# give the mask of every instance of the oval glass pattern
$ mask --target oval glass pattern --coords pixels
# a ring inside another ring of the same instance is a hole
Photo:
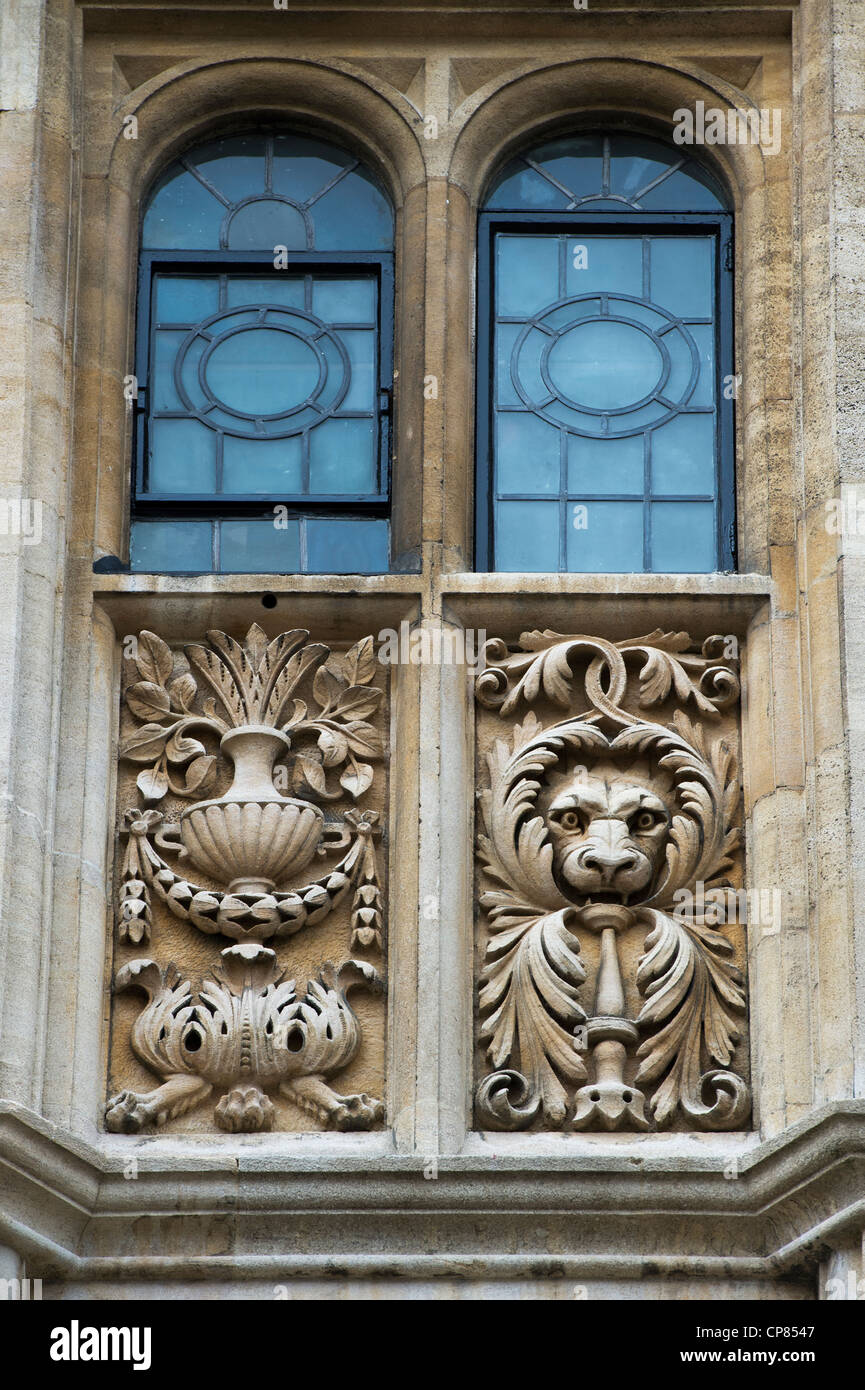
[[[288,438],[324,421],[337,411],[347,395],[351,381],[350,359],[344,343],[331,327],[311,313],[302,310],[254,304],[221,312],[204,320],[189,332],[179,347],[174,364],[175,389],[185,411],[206,426],[236,436],[255,438]]]
[[[480,232],[482,270],[489,264],[491,402],[487,419],[479,412],[479,469],[488,469],[493,524],[478,523],[480,553],[491,543],[493,566],[501,570],[614,571],[712,569],[731,544],[721,521],[732,505],[721,497],[723,443],[721,373],[730,371],[729,316],[721,290],[730,267],[729,198],[720,180],[688,149],[624,131],[587,131],[540,142],[512,158],[496,176],[484,204]],[[690,540],[676,549],[668,540],[680,523]]]
[[[659,426],[688,404],[696,385],[700,367],[698,348],[686,325],[659,306],[625,296],[592,294],[558,302],[526,321],[511,352],[510,373],[513,386],[522,403],[539,416],[587,437],[610,438],[642,433],[648,424]],[[688,360],[689,370],[672,398],[666,392],[673,368],[667,334],[675,345],[677,360]],[[640,316],[635,318],[632,306],[637,304]]]

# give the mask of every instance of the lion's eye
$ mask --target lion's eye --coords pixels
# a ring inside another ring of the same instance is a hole
[[[649,811],[642,811],[637,815],[634,823],[637,830],[646,831],[654,828],[657,822],[657,818],[656,813]]]
[[[560,824],[562,828],[569,830],[577,829],[580,825],[580,819],[579,815],[576,811],[570,810],[563,813],[560,818]]]

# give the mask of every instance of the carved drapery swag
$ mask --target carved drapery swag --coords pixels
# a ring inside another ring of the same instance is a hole
[[[688,634],[657,631],[623,642],[545,631],[524,632],[515,647],[491,640],[476,685],[486,785],[479,792],[478,841],[482,909],[479,1023],[482,1075],[475,1094],[479,1127],[505,1130],[532,1127],[640,1131],[667,1126],[719,1130],[743,1127],[751,1110],[748,1086],[737,1071],[746,1047],[743,932],[736,915],[743,896],[732,887],[738,864],[740,794],[732,745],[739,685],[730,639],[711,637],[696,651]]]
[[[383,1120],[383,1102],[364,1092],[340,1094],[328,1083],[355,1062],[364,1032],[375,1031],[380,1057],[384,1013],[372,1002],[384,989],[375,961],[382,949],[382,890],[379,859],[383,796],[382,690],[371,683],[381,671],[369,636],[342,654],[310,640],[307,630],[286,631],[271,640],[254,624],[241,644],[220,630],[177,654],[155,633],[141,631],[128,662],[120,765],[136,774],[120,835],[125,842],[117,901],[117,954],[127,957],[115,973],[114,994],[142,990],[147,1000],[130,1027],[129,1044],[138,1061],[162,1083],[147,1092],[124,1087],[106,1103],[106,1124],[112,1131],[133,1132],[180,1117],[217,1090],[213,1119],[223,1131],[251,1132],[280,1126],[279,1109],[295,1116],[294,1125],[366,1130]],[[128,1075],[131,1060],[114,1027],[113,1071]],[[285,974],[300,962],[311,972],[303,989]],[[348,995],[359,986],[366,1029]],[[323,953],[335,949],[354,953],[336,966]],[[131,950],[161,946],[160,963]],[[290,936],[294,946],[287,960],[277,949]]]

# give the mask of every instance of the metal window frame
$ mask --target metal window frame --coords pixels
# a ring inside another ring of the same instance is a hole
[[[693,213],[661,213],[632,210],[621,212],[483,212],[479,214],[477,262],[476,391],[475,571],[495,572],[492,436],[494,405],[493,345],[494,325],[494,241],[500,232],[525,233],[540,229],[550,234],[577,236],[582,232],[616,231],[636,236],[658,233],[688,235],[700,230],[715,236],[715,396],[718,415],[718,456],[716,462],[716,572],[731,572],[736,566],[735,401],[722,390],[722,381],[734,372],[733,267],[733,213],[725,211]],[[632,499],[599,495],[586,500],[595,501]],[[661,500],[676,501],[672,496]]]
[[[283,253],[284,268],[274,268],[272,251],[178,250],[141,250],[138,283],[135,367],[138,393],[133,403],[133,479],[131,512],[133,521],[148,519],[246,519],[271,517],[275,505],[283,505],[297,515],[337,516],[345,515],[389,517],[390,510],[390,478],[394,344],[394,257],[392,252],[364,252],[304,251]],[[377,422],[379,438],[379,492],[372,494],[247,493],[241,494],[157,494],[144,492],[150,406],[151,358],[155,309],[154,276],[173,271],[204,275],[255,273],[263,278],[286,276],[294,270],[300,273],[376,273],[378,287],[379,341]]]

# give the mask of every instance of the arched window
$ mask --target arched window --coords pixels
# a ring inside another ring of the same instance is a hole
[[[138,307],[136,431],[131,560],[133,570],[188,572],[374,572],[388,569],[388,463],[393,314],[393,216],[381,188],[356,158],[327,142],[293,134],[258,132],[221,139],[194,148],[169,168],[156,185],[144,209]]]
[[[479,356],[477,568],[511,571],[700,572],[734,568],[732,298],[732,219],[722,186],[685,149],[627,133],[586,133],[542,143],[511,161],[500,173],[486,199],[479,227]]]

